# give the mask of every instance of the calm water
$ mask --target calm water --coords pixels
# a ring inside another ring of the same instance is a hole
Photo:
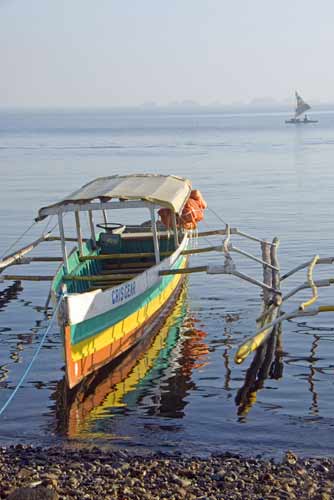
[[[233,360],[237,346],[255,330],[255,321],[261,306],[259,290],[232,277],[197,275],[191,278],[173,313],[154,338],[122,360],[118,369],[104,375],[88,394],[78,394],[70,400],[62,392],[63,362],[59,330],[54,327],[23,387],[1,419],[0,442],[6,444],[17,441],[47,444],[59,442],[83,445],[94,442],[105,446],[205,453],[229,450],[249,454],[262,453],[273,456],[288,448],[304,454],[322,455],[334,453],[333,429],[334,332],[332,316],[328,314],[284,324],[280,344],[263,359],[248,360],[238,367]],[[283,273],[317,253],[323,256],[334,255],[333,161],[334,145],[334,113],[318,113],[319,124],[299,127],[284,125],[284,114],[167,113],[123,112],[70,112],[0,113],[0,199],[0,256],[31,223],[38,208],[60,198],[96,176],[142,172],[171,173],[191,178],[193,186],[201,190],[211,208],[224,220],[251,234],[270,239],[277,235],[281,241],[279,256]],[[45,302],[49,285],[42,283],[6,282],[0,284],[0,406],[6,401],[30,360],[47,322],[39,309]],[[7,269],[6,273],[49,273],[54,267],[34,264]],[[255,277],[261,278],[261,268],[256,264],[235,256],[239,269]],[[44,230],[46,222],[35,225],[19,245],[29,242]],[[212,211],[207,211],[204,229],[223,227]],[[59,255],[61,250],[45,243],[33,255]],[[235,245],[259,255],[258,245],[237,238]],[[332,289],[320,289],[320,304],[334,304]],[[303,270],[284,284],[284,292],[304,281]],[[209,255],[192,259],[193,264],[221,261],[221,256]],[[304,292],[285,305],[285,310],[290,310],[309,295]],[[316,270],[316,277],[333,276],[329,267]]]

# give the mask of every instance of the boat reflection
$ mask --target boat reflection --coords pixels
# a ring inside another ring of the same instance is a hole
[[[208,347],[204,340],[206,333],[194,327],[195,321],[187,316],[186,288],[184,287],[173,309],[160,328],[147,336],[119,359],[85,380],[82,384],[70,391],[66,387],[64,378],[58,385],[57,390],[53,396],[56,400],[56,432],[69,438],[106,437],[107,432],[102,434],[95,424],[102,419],[109,419],[120,413],[125,413],[139,404],[147,415],[158,415],[179,418],[183,416],[186,403],[186,395],[196,387],[192,379],[192,371],[203,366],[206,362]]]
[[[1,311],[7,307],[11,301],[15,300],[19,297],[18,296],[23,289],[22,285],[20,281],[15,281],[13,284],[5,288],[4,290],[0,291],[0,311]]]
[[[258,390],[263,388],[265,380],[269,377],[272,379],[278,379],[282,377],[283,373],[283,354],[281,337],[282,337],[281,325],[278,325],[273,331],[266,343],[261,345],[256,351],[252,362],[246,373],[244,384],[238,391],[235,400],[238,409],[237,412],[241,420],[246,416],[256,401]]]

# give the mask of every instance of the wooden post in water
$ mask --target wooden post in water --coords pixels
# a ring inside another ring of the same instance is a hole
[[[266,241],[262,241],[261,244],[262,256],[262,260],[267,263],[271,265],[271,245]],[[273,287],[272,275],[272,271],[269,267],[264,265],[263,268],[263,282],[270,287]],[[263,298],[265,306],[265,307],[268,306],[271,299],[271,292],[265,289],[263,289]]]
[[[274,289],[280,290],[280,270],[275,270],[280,268],[279,263],[277,255],[277,251],[279,246],[279,241],[278,237],[275,237],[272,242],[270,253],[271,257],[271,263],[276,269],[272,269],[272,281]],[[281,364],[279,360],[282,355],[283,348],[282,347],[282,324],[274,326],[272,335],[276,337],[275,350],[275,359],[272,365],[273,370],[277,370],[281,369]],[[279,307],[282,301],[282,296],[274,295],[273,300],[274,304],[276,304],[278,308],[277,310],[279,315]]]
[[[272,268],[272,285],[276,290],[280,290],[280,272],[279,270],[280,268],[277,255],[277,252],[279,244],[279,240],[276,236],[273,240],[270,250],[270,254],[271,264],[275,269]],[[281,295],[277,301],[278,297],[273,297],[274,301],[275,304],[279,305],[281,302]]]

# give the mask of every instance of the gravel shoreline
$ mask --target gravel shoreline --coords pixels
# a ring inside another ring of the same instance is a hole
[[[19,499],[85,499],[126,500],[130,499],[171,500],[195,500],[258,499],[269,500],[292,499],[312,499],[329,500],[334,498],[334,458],[298,458],[293,452],[287,452],[281,462],[254,458],[246,458],[231,454],[215,455],[208,458],[203,458],[158,454],[143,456],[134,455],[123,451],[107,452],[95,447],[90,449],[36,448],[22,445],[0,448],[0,498]]]

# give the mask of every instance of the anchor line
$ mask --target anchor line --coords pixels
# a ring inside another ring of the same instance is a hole
[[[0,410],[0,416],[2,415],[9,405],[14,398],[17,392],[22,385],[31,369],[34,363],[37,358],[40,351],[53,324],[55,319],[63,297],[63,294],[59,298],[50,321],[34,354],[23,374],[20,379],[15,388],[9,397]]]
[[[0,260],[3,259],[6,254],[28,233],[33,226],[37,224],[38,223],[34,221],[16,240],[10,245],[0,257]]]

